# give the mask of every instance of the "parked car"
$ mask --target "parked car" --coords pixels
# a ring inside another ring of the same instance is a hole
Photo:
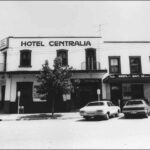
[[[127,101],[123,108],[122,112],[124,113],[125,117],[127,117],[131,115],[142,115],[146,117],[147,118],[148,118],[150,110],[150,106],[142,99],[138,99],[134,100],[131,100]]]
[[[89,119],[95,117],[103,117],[107,120],[108,120],[110,116],[118,116],[119,112],[120,114],[120,109],[119,107],[114,105],[111,101],[95,101],[88,103],[86,106],[80,109],[80,115],[84,117],[85,119]]]

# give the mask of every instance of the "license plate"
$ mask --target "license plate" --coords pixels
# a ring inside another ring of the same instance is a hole
[[[136,112],[131,112],[131,114],[136,114]]]
[[[87,115],[94,115],[94,113],[87,113]]]

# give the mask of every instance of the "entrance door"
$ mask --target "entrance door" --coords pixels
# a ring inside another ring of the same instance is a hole
[[[75,96],[74,100],[75,99],[74,103],[76,108],[80,108],[84,106],[89,102],[93,101],[97,101],[98,99],[97,93],[97,89],[101,89],[101,80],[95,79],[80,79],[80,83],[79,84],[75,86]]]
[[[5,88],[4,84],[1,88],[1,106],[0,104],[1,108],[2,109],[4,105],[5,93]]]
[[[31,113],[32,111],[32,94],[33,82],[17,82],[17,92],[20,91],[21,92],[20,101],[20,106],[24,106],[24,112],[27,113]]]
[[[144,97],[143,84],[133,84],[131,85],[132,93],[132,97],[133,99],[142,98]]]
[[[117,103],[119,102],[117,101],[122,99],[122,95],[121,84],[112,84],[111,87],[111,99],[114,105],[120,105]]]

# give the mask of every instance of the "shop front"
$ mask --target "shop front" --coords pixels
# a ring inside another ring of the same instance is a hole
[[[150,98],[150,74],[122,74],[118,75],[111,75],[107,76],[104,80],[104,83],[109,85],[110,87],[110,97],[113,103],[117,105],[124,105],[124,104],[127,100],[134,99],[142,98],[149,102]]]
[[[98,96],[97,91],[99,89],[101,94],[100,95],[100,99],[102,99],[102,79],[103,75],[108,71],[104,70],[94,70],[92,71],[74,71],[72,77],[72,82],[74,89],[74,90],[71,96],[72,96],[72,105],[74,109],[78,109],[84,106],[89,102],[93,101],[97,101],[98,100]]]

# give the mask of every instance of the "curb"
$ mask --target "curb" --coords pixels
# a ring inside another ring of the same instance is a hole
[[[76,113],[77,112],[73,113],[65,113],[67,114],[63,113],[56,113],[54,114],[54,118],[51,118],[51,113],[49,114],[50,113],[46,114],[46,113],[41,114],[43,113],[39,114],[25,114],[27,115],[21,114],[14,114],[14,116],[11,116],[11,113],[10,115],[6,115],[0,116],[0,118],[1,116],[0,121],[22,121],[26,120],[24,121],[29,120],[61,120],[72,119],[76,119],[82,117],[78,114],[80,113]]]

